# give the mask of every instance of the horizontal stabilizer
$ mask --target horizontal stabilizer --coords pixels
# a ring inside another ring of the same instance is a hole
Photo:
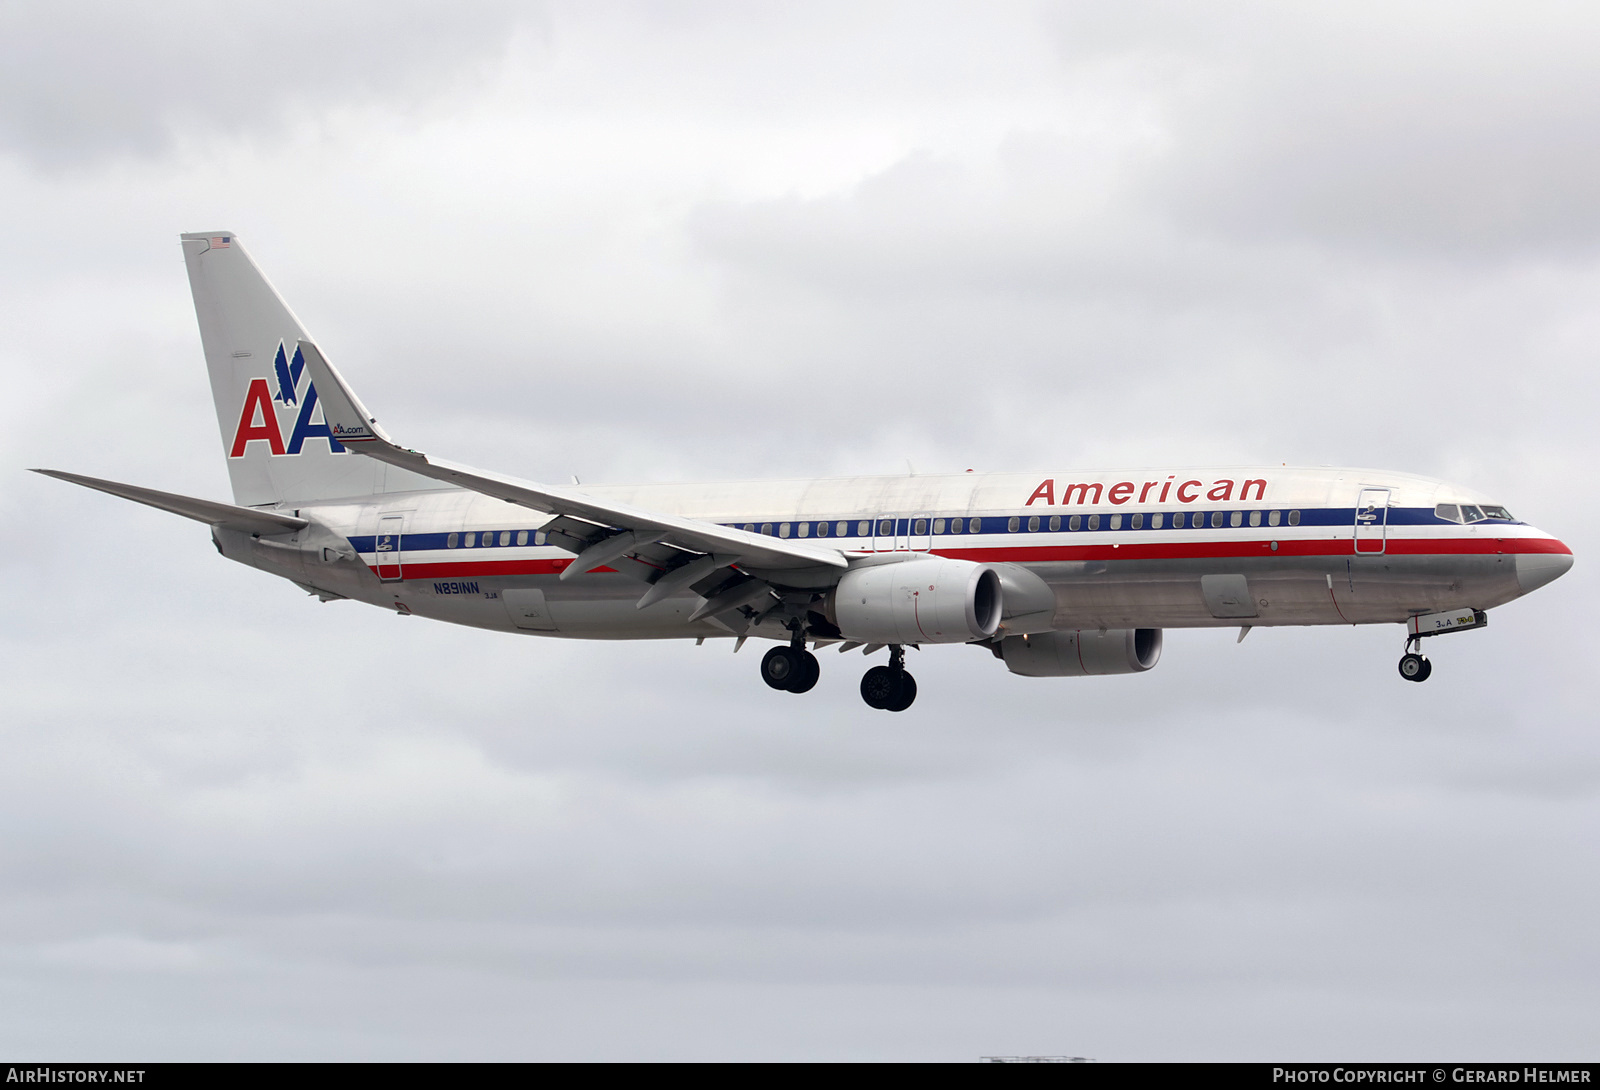
[[[254,534],[281,534],[298,530],[310,524],[305,519],[181,495],[51,469],[33,469],[37,473],[114,495],[201,522]]]
[[[691,552],[738,554],[746,566],[764,569],[792,569],[806,567],[847,568],[849,562],[840,550],[810,542],[772,537],[704,521],[649,511],[602,499],[573,489],[535,483],[437,460],[393,442],[311,341],[301,341],[298,347],[320,393],[324,417],[334,437],[349,450],[426,477],[545,513],[570,516],[602,526],[639,533],[639,539],[665,543]]]

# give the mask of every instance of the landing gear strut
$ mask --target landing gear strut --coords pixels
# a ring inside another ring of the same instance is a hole
[[[814,655],[805,649],[803,630],[796,630],[789,647],[774,647],[767,652],[761,663],[761,674],[764,681],[772,688],[797,694],[806,692],[815,686],[820,676],[820,664]]]
[[[861,682],[860,689],[863,700],[871,707],[895,712],[904,711],[914,702],[917,692],[915,680],[904,668],[904,651],[901,645],[890,645],[890,663],[886,666],[876,666],[867,671]]]
[[[1427,680],[1431,674],[1432,664],[1421,652],[1421,639],[1414,636],[1407,639],[1405,651],[1399,662],[1398,669],[1401,676],[1409,681],[1420,683]]]

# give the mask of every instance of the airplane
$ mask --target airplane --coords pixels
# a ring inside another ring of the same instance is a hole
[[[36,471],[203,522],[222,556],[288,579],[322,601],[353,599],[408,615],[515,633],[593,639],[772,640],[759,671],[770,688],[799,694],[817,685],[820,648],[889,653],[860,680],[860,695],[871,708],[904,712],[918,695],[904,652],[942,643],[984,648],[1018,676],[1059,677],[1141,673],[1157,665],[1168,628],[1238,627],[1240,641],[1256,626],[1404,624],[1400,675],[1413,683],[1431,676],[1424,639],[1486,627],[1487,611],[1559,578],[1574,562],[1569,547],[1488,497],[1435,479],[1387,470],[1266,466],[885,476],[692,484],[553,486],[451,463],[402,446],[381,427],[230,231],[180,235],[234,499],[227,504],[56,470]]]

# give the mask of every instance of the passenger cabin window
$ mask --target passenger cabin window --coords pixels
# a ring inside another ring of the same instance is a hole
[[[529,532],[525,530],[517,531],[517,537],[516,541],[518,546],[527,546],[529,539]]]
[[[816,535],[819,537],[827,537],[829,534],[830,524],[824,521],[816,524]]]
[[[773,532],[772,524],[762,524],[760,532],[764,535],[771,536]]]
[[[1082,517],[1079,515],[1073,515],[1069,517],[1068,524],[1070,531],[1077,531],[1081,529],[1082,523]]]
[[[863,538],[869,536],[870,523],[864,520],[858,522],[856,536]]]
[[[1038,516],[1031,516],[1028,521],[1028,532],[1038,532],[1040,525],[1040,520]]]
[[[942,519],[935,519],[933,525],[933,531],[935,535],[940,535],[945,533],[945,520],[941,518]]]
[[[981,518],[974,517],[969,520],[969,532],[973,534],[977,534],[981,532],[983,523]]]
[[[892,535],[894,531],[894,520],[888,519],[879,520],[878,527],[878,536],[887,537]]]
[[[1210,524],[1214,528],[1220,528],[1223,523],[1223,512],[1211,512]]]
[[[499,544],[503,547],[509,546],[511,542],[511,531],[502,531],[500,534]]]
[[[951,532],[955,534],[959,534],[963,532],[963,518],[956,518],[951,520],[950,524]]]
[[[779,528],[779,532],[778,536],[782,538],[789,538],[791,531],[791,524],[787,523],[782,523]]]
[[[1268,525],[1274,527],[1278,526],[1280,523],[1280,512],[1275,510],[1268,513]]]
[[[1087,526],[1090,531],[1097,531],[1100,527],[1101,516],[1097,514],[1093,514],[1088,517]]]
[[[847,521],[840,521],[835,525],[836,536],[843,537],[848,536],[848,527],[849,525]]]
[[[1117,530],[1121,528],[1122,516],[1119,512],[1110,516],[1109,527],[1112,530]]]
[[[1009,532],[1017,532],[1020,527],[1020,518],[1017,516],[1012,516],[1008,521],[1007,528]]]
[[[809,536],[810,527],[809,523],[801,522],[798,527],[798,537],[805,538]]]
[[[1152,529],[1163,529],[1164,513],[1158,512],[1152,514],[1151,523]]]
[[[746,532],[755,532],[755,524],[744,524],[743,529]]]
[[[1143,513],[1135,513],[1130,516],[1130,527],[1135,530],[1141,529],[1143,525],[1144,517]]]
[[[547,534],[542,531],[537,531],[534,536],[534,543],[541,546],[545,544],[547,540]]]
[[[1261,511],[1251,511],[1249,518],[1249,525],[1252,527],[1259,527],[1261,524]]]
[[[466,532],[464,543],[466,548],[471,548],[475,546],[476,542],[476,532]]]
[[[1229,520],[1230,526],[1236,528],[1242,526],[1243,517],[1243,513],[1235,511],[1231,513]]]
[[[447,542],[447,548],[456,548],[458,545],[459,537],[458,533],[452,533],[448,535]]]
[[[1288,524],[1291,526],[1299,525],[1301,520],[1301,513],[1297,510],[1290,510],[1288,518]]]
[[[917,519],[913,529],[913,533],[918,536],[926,535],[928,531],[928,523],[926,519]]]
[[[1049,520],[1049,528],[1051,532],[1059,532],[1061,521],[1060,516],[1056,516],[1051,516]]]

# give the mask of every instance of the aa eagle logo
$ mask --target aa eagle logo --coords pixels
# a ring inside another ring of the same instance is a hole
[[[328,425],[316,412],[318,399],[314,384],[307,379],[303,393],[299,389],[305,368],[303,353],[297,347],[291,358],[281,340],[273,362],[273,373],[277,382],[277,393],[273,394],[265,377],[252,378],[246,392],[229,454],[230,459],[244,457],[252,442],[266,442],[271,455],[300,455],[307,439],[326,439],[330,453],[344,453],[346,449],[333,435]],[[275,401],[285,408],[296,410],[288,441],[284,442],[282,422]]]

